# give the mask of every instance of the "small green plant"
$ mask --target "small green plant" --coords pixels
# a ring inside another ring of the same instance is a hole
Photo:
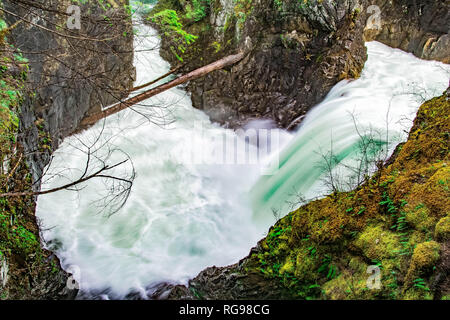
[[[234,11],[236,18],[237,16],[238,24],[238,28],[242,28],[249,14],[253,11],[252,0],[233,0],[235,5],[234,7]]]
[[[315,255],[317,251],[317,249],[313,246],[311,246],[306,249],[308,250],[311,257],[315,257]]]
[[[196,21],[197,22],[205,18],[207,15],[210,8],[210,0],[192,0],[191,3],[193,4],[187,4],[186,7],[186,13],[185,18]]]
[[[386,213],[390,214],[391,217],[395,219],[397,216],[398,209],[394,202],[390,197],[386,191],[384,191],[382,195],[382,201],[378,202],[380,203],[378,204],[386,209]],[[395,223],[391,228],[396,228],[396,227]]]
[[[165,36],[169,39],[170,43],[170,49],[175,56],[176,56],[178,60],[183,61],[183,56],[188,46],[195,42],[198,37],[185,31],[176,11],[170,9],[166,9],[155,14],[149,18],[153,22],[158,25]]]
[[[283,1],[281,0],[274,0],[275,7],[276,7],[278,11],[282,11],[283,7]]]
[[[331,279],[335,278],[337,273],[337,269],[332,263],[332,259],[330,255],[325,255],[325,256],[322,261],[322,265],[318,268],[318,272],[321,273],[326,273],[326,275],[327,279]]]
[[[215,41],[212,43],[212,47],[215,49],[215,53],[218,53],[221,49],[221,44],[219,42]]]
[[[431,290],[427,287],[425,282],[424,279],[420,278],[415,278],[417,279],[413,280],[413,286],[417,288],[422,289],[426,291],[430,291]]]
[[[361,206],[358,212],[357,211],[357,215],[361,215],[362,214],[366,211],[366,207],[365,206]]]

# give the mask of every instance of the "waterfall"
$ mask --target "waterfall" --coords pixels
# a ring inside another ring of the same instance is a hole
[[[266,161],[279,159],[279,170],[270,175],[261,176],[261,165],[224,165],[193,160],[199,155],[214,153],[223,143],[218,137],[242,142],[243,137],[210,121],[203,112],[192,107],[189,95],[180,88],[173,89],[149,100],[131,110],[125,110],[100,122],[85,132],[66,138],[56,152],[43,180],[43,189],[59,186],[80,176],[86,162],[85,149],[97,150],[100,157],[107,155],[113,150],[121,150],[130,156],[137,174],[129,199],[119,212],[111,216],[103,214],[98,205],[105,189],[105,180],[93,179],[84,184],[77,192],[66,190],[38,197],[36,214],[41,224],[41,231],[45,246],[53,251],[60,258],[63,268],[72,272],[83,293],[102,298],[123,298],[132,291],[146,298],[155,285],[162,282],[184,284],[206,267],[229,265],[244,257],[275,221],[270,209],[275,208],[285,215],[289,207],[286,203],[292,196],[292,190],[311,197],[324,192],[318,164],[321,160],[318,148],[325,153],[333,147],[341,162],[350,161],[360,138],[348,113],[353,111],[361,132],[372,127],[379,135],[379,146],[390,153],[397,142],[404,139],[420,103],[417,96],[409,94],[418,90],[427,98],[439,94],[446,88],[449,68],[441,63],[423,61],[403,52],[386,47],[378,43],[368,43],[369,59],[359,80],[341,82],[331,91],[325,101],[311,110],[295,134],[279,131],[281,151],[273,147]],[[137,85],[147,82],[168,71],[170,66],[159,56],[158,50],[143,50],[159,46],[157,34],[151,27],[141,26],[137,43],[135,62],[138,76]],[[255,151],[256,146],[248,145],[241,153]],[[113,153],[111,160],[120,161],[122,153]],[[130,169],[129,165],[117,170],[117,174]]]
[[[261,177],[252,189],[251,195],[256,219],[264,225],[270,225],[273,221],[273,211],[282,216],[295,209],[306,200],[323,196],[331,192],[329,185],[331,176],[335,178],[334,183],[343,190],[351,189],[358,183],[354,171],[367,164],[360,161],[365,153],[361,149],[371,152],[368,171],[373,172],[376,168],[375,161],[387,160],[398,143],[406,140],[419,106],[426,100],[439,95],[447,88],[450,71],[449,66],[435,61],[424,61],[400,50],[391,48],[377,42],[367,42],[368,58],[360,78],[352,81],[343,80],[332,89],[322,103],[310,110],[295,134],[295,138],[277,156],[278,170],[275,174]]]
[[[79,177],[84,170],[86,161],[86,145],[97,151],[98,158],[105,158],[111,150],[120,149],[130,156],[137,174],[130,197],[123,208],[112,216],[102,213],[102,205],[108,204],[97,201],[105,196],[105,181],[98,179],[89,180],[78,193],[67,190],[39,197],[36,213],[41,222],[41,232],[46,246],[58,255],[65,270],[71,271],[83,291],[95,296],[123,298],[130,292],[140,292],[144,297],[151,286],[162,282],[184,283],[208,266],[230,264],[245,256],[250,248],[265,234],[253,225],[250,205],[247,194],[259,175],[258,166],[202,164],[222,143],[217,137],[240,139],[233,131],[212,123],[203,112],[192,107],[189,95],[182,89],[172,89],[134,107],[137,112],[126,110],[108,118],[82,133],[65,139],[56,152],[43,180],[43,189],[59,186]],[[167,72],[171,66],[159,56],[159,50],[144,50],[158,47],[159,41],[156,31],[147,26],[140,26],[136,50],[137,85],[149,82]],[[121,162],[122,152],[112,154],[111,163]],[[120,175],[130,169],[129,165],[119,169],[113,174]]]

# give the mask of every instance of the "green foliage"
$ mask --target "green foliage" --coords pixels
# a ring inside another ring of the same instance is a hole
[[[14,223],[15,219],[14,214],[15,213],[9,214],[4,211],[0,213],[0,251],[12,253],[19,254],[25,257],[29,255],[40,251],[40,244],[38,240],[35,235],[19,223]]]
[[[164,35],[170,42],[170,48],[172,52],[177,58],[178,60],[183,61],[182,55],[186,50],[187,46],[191,45],[198,37],[194,35],[190,34],[185,31],[176,11],[169,9],[164,10],[159,12],[150,17],[151,21],[157,24],[161,30]]]
[[[382,198],[383,200],[379,202],[380,205],[385,207],[386,208],[386,212],[392,216],[394,217],[397,215],[395,215],[398,210],[394,202],[389,196],[387,192],[385,191],[382,196]]]
[[[253,11],[252,0],[233,0],[235,5],[234,8],[234,12],[238,22],[238,27],[241,28],[247,19],[248,15]]]
[[[280,11],[282,11],[283,7],[283,1],[281,0],[274,0],[275,7]]]
[[[425,280],[421,278],[417,278],[413,281],[414,283],[414,287],[428,291],[430,290],[426,285],[425,281],[423,281]]]
[[[4,20],[0,18],[0,31],[2,31],[8,28],[7,24]]]
[[[24,82],[28,69],[27,60],[20,54],[13,54],[9,53],[9,55],[0,56],[0,154],[4,157],[10,153],[16,140],[17,131],[19,126],[19,116],[18,118],[19,107],[22,100],[21,90],[24,88]],[[22,69],[21,78],[17,79],[17,75],[13,75],[8,71],[14,65],[19,65]]]
[[[317,271],[320,273],[325,273],[327,279],[331,279],[335,278],[336,274],[336,268],[331,262],[332,258],[330,255],[326,254],[322,261],[322,263],[320,267],[319,267]]]
[[[2,56],[0,56],[0,157],[2,161],[0,172],[0,193],[5,186],[8,170],[4,171],[5,163],[2,163],[9,157],[15,158],[14,150],[19,126],[19,107],[22,100],[21,90],[24,88],[24,83],[25,77],[17,78],[17,74],[10,73],[10,68],[16,65],[20,65],[26,74],[28,67],[25,63],[29,62],[19,53],[14,55],[11,50],[3,50]],[[0,249],[3,253],[11,251],[11,246],[19,252],[31,247],[32,242],[36,240],[33,236],[29,234],[23,226],[14,224],[15,219],[18,209],[4,198],[0,198]],[[4,43],[3,48],[9,48],[8,44]],[[6,24],[4,25],[0,22],[3,27],[7,28]],[[5,245],[6,242],[12,246]]]
[[[186,19],[195,21],[196,22],[200,21],[206,17],[210,8],[210,0],[192,0],[191,3],[188,3],[185,8],[186,12],[185,17]]]
[[[444,241],[449,241],[450,239],[450,216],[448,216],[441,219],[440,219],[435,228],[435,237],[437,240]]]

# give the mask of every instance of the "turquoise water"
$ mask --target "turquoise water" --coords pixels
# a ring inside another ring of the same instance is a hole
[[[264,161],[278,160],[279,170],[272,175],[261,175],[262,164],[222,164],[214,161],[208,164],[195,160],[198,155],[212,153],[221,148],[224,138],[239,142],[246,138],[210,122],[204,113],[192,107],[189,96],[180,87],[164,93],[135,108],[137,112],[126,110],[78,135],[65,139],[57,151],[44,179],[43,189],[59,186],[80,176],[86,162],[86,145],[96,150],[100,160],[113,148],[129,154],[137,174],[130,197],[122,209],[110,217],[102,213],[98,200],[108,191],[108,181],[97,179],[90,180],[77,192],[67,190],[38,197],[37,216],[42,223],[41,231],[47,247],[52,249],[61,260],[63,268],[73,272],[83,291],[101,298],[123,298],[130,292],[137,292],[144,298],[151,294],[154,285],[163,282],[184,284],[206,267],[229,265],[244,257],[275,221],[272,209],[283,215],[289,211],[298,193],[308,198],[322,195],[328,191],[323,182],[323,156],[332,150],[337,160],[333,167],[334,173],[344,181],[352,175],[347,169],[355,162],[360,136],[376,137],[378,147],[387,157],[397,142],[404,140],[421,101],[411,94],[421,87],[428,97],[442,93],[448,81],[448,67],[438,63],[418,60],[411,55],[374,43],[368,43],[369,58],[361,78],[352,82],[344,81],[335,86],[323,103],[312,109],[295,133],[278,132],[280,149],[273,148]],[[156,32],[149,27],[141,27],[136,47],[137,84],[145,83],[168,71],[170,66],[160,58],[157,50],[147,51],[142,49],[158,46]],[[234,150],[233,158],[245,155],[258,147],[250,144],[243,150]],[[116,162],[124,159],[121,152],[111,154],[111,161]],[[126,174],[131,168],[128,162],[115,173]],[[357,126],[353,123],[350,112],[357,118]],[[149,122],[144,114],[159,121]],[[364,134],[358,136],[355,127]]]

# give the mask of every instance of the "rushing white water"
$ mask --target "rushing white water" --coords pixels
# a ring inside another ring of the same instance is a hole
[[[330,183],[329,173],[323,180],[326,161],[330,162],[330,150],[337,159],[332,168],[332,174],[338,187],[345,189],[354,187],[355,183],[352,168],[358,168],[361,163],[361,138],[374,140],[373,149],[378,146],[379,152],[373,159],[386,160],[392,153],[398,143],[405,140],[419,106],[424,101],[441,94],[447,88],[450,72],[450,66],[434,61],[424,61],[400,50],[390,48],[378,42],[366,43],[368,50],[368,59],[360,78],[355,81],[342,81],[334,87],[323,101],[309,112],[297,130],[295,139],[278,155],[279,169],[275,175],[261,177],[252,190],[253,206],[257,220],[266,225],[273,221],[273,209],[283,215],[299,206],[297,201],[322,196],[331,189],[325,184]]]
[[[51,178],[42,188],[59,186],[82,174],[86,160],[86,146],[94,145],[93,149],[99,148],[99,156],[106,154],[108,149],[100,146],[106,143],[111,149],[118,148],[127,153],[132,160],[137,173],[132,192],[125,206],[118,212],[110,217],[101,214],[93,202],[101,196],[105,187],[103,179],[94,179],[84,184],[79,192],[63,191],[39,197],[37,215],[42,224],[42,235],[48,245],[60,258],[65,269],[73,272],[83,291],[106,297],[122,298],[132,291],[146,296],[152,285],[164,282],[185,283],[203,269],[213,265],[221,266],[236,262],[247,254],[274,221],[273,216],[262,224],[256,224],[253,218],[249,192],[260,176],[260,167],[256,165],[196,165],[192,158],[222,147],[216,136],[225,136],[238,139],[235,133],[211,123],[201,111],[192,108],[189,96],[182,89],[174,89],[144,103],[148,105],[168,106],[164,109],[136,108],[141,112],[151,112],[152,118],[170,115],[176,121],[164,127],[150,123],[140,114],[127,110],[109,118],[83,133],[66,139],[57,151],[44,180]],[[419,60],[408,54],[388,48],[378,43],[368,43],[369,59],[360,80],[339,83],[323,103],[311,111],[294,137],[286,133],[282,134],[282,144],[292,139],[290,146],[279,157],[283,164],[279,173],[261,179],[251,191],[257,212],[281,204],[290,197],[285,191],[292,187],[309,196],[321,188],[318,182],[321,173],[314,171],[315,147],[329,148],[330,131],[333,127],[334,148],[356,137],[346,110],[355,110],[360,125],[385,128],[386,110],[391,100],[389,136],[404,139],[402,131],[410,126],[410,121],[402,125],[396,122],[405,116],[411,120],[420,103],[409,96],[394,96],[421,86],[429,96],[440,94],[445,88],[448,78],[443,64]],[[147,52],[138,50],[136,55],[138,83],[144,83],[166,73],[170,66],[159,57],[157,50]],[[145,28],[139,33],[148,35],[147,39],[136,44],[138,49],[153,47],[159,43],[153,29]],[[113,153],[111,164],[123,159],[120,153]],[[276,184],[275,196],[265,197],[268,189],[272,190]],[[131,169],[129,163],[115,173]],[[286,178],[284,168],[288,168],[292,179]],[[275,149],[272,157],[278,155]]]
[[[77,178],[84,169],[86,158],[84,144],[91,145],[100,137],[94,148],[98,148],[107,141],[110,148],[119,148],[130,155],[137,172],[132,194],[121,211],[109,217],[99,213],[99,208],[92,203],[103,195],[104,185],[101,179],[90,180],[79,193],[64,191],[40,197],[38,202],[37,213],[43,224],[43,236],[61,259],[64,268],[70,268],[84,291],[103,292],[121,298],[131,291],[138,291],[144,296],[147,287],[162,281],[184,283],[203,269],[214,264],[227,265],[244,256],[263,234],[253,227],[251,220],[251,211],[246,195],[259,174],[258,166],[195,165],[197,155],[212,153],[220,142],[213,138],[222,135],[234,138],[234,132],[212,124],[204,113],[192,107],[189,97],[184,90],[174,89],[144,103],[148,105],[165,106],[164,110],[155,107],[150,119],[162,118],[175,121],[164,126],[150,123],[138,113],[126,111],[107,119],[103,133],[99,134],[103,127],[103,122],[75,137],[66,138],[56,153],[46,177],[53,177],[44,189],[67,183],[67,177]],[[139,83],[145,83],[167,72],[170,66],[159,57],[158,50],[143,52],[139,49],[157,47],[158,40],[153,29],[142,26],[137,47],[136,64]],[[56,177],[51,176],[64,168],[76,168]],[[121,154],[117,153],[110,163],[122,161]],[[139,111],[148,113],[149,107],[140,107]]]

